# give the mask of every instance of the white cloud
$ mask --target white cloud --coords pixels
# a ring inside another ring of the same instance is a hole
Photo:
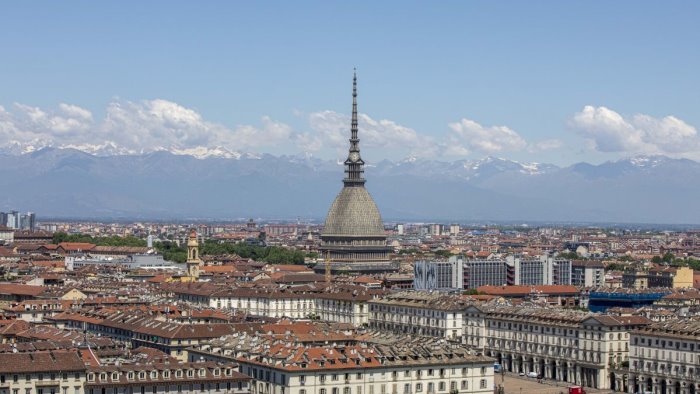
[[[263,116],[259,126],[244,125],[233,128],[205,120],[197,111],[167,100],[157,99],[137,102],[113,100],[107,107],[105,118],[98,122],[94,120],[91,112],[78,106],[61,103],[56,110],[47,110],[22,104],[15,104],[11,112],[0,106],[0,141],[4,141],[6,145],[34,145],[33,149],[44,146],[103,147],[108,142],[115,145],[120,151],[145,152],[162,149],[179,150],[201,147],[222,147],[228,150],[246,150],[277,145],[290,139],[293,133],[291,127]]]
[[[360,113],[358,117],[359,136],[362,147],[377,148],[400,149],[412,155],[431,156],[437,151],[437,145],[432,138],[418,134],[414,129],[401,125],[393,121],[384,119],[378,120],[373,118],[366,114]],[[308,117],[310,127],[316,134],[315,147],[319,149],[323,146],[328,146],[334,148],[338,151],[343,151],[347,149],[349,142],[351,120],[350,116],[333,111],[326,111],[312,112]]]
[[[489,154],[505,151],[516,151],[521,150],[527,147],[527,142],[515,131],[505,126],[494,126],[486,127],[470,119],[463,118],[458,122],[450,123],[449,127],[454,135],[460,141],[464,144],[467,149],[483,152]]]
[[[542,151],[560,149],[563,145],[563,141],[556,139],[548,139],[532,143],[531,143],[529,147],[529,151],[534,152],[538,152]]]
[[[621,152],[631,154],[660,154],[675,155],[689,153],[696,153],[700,151],[700,139],[696,128],[673,116],[658,118],[642,114],[625,117],[618,113],[605,107],[585,106],[582,111],[575,114],[570,122],[571,126],[588,140],[593,149],[603,152]]]
[[[16,151],[28,151],[47,146],[75,147],[93,153],[135,153],[165,150],[184,153],[193,152],[202,157],[219,152],[236,157],[235,152],[255,152],[274,151],[279,153],[322,152],[339,157],[347,152],[350,129],[350,116],[330,110],[307,113],[295,111],[295,116],[309,123],[305,130],[295,130],[289,125],[264,116],[259,123],[230,127],[206,120],[198,111],[168,100],[157,99],[137,101],[115,100],[107,105],[104,118],[95,120],[91,111],[75,105],[62,103],[52,110],[15,103],[9,111],[0,105],[0,148],[11,148]],[[382,157],[396,158],[409,156],[430,158],[463,157],[473,152],[489,154],[527,149],[534,152],[561,147],[561,141],[547,140],[530,144],[515,131],[505,126],[484,126],[466,118],[449,125],[447,132],[440,137],[426,136],[409,127],[388,119],[377,119],[361,113],[358,117],[362,149],[382,149]]]

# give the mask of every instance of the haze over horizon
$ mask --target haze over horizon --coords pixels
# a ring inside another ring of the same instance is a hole
[[[475,159],[494,156],[566,166],[578,162],[596,163],[639,155],[660,155],[700,159],[698,72],[700,32],[694,24],[700,5],[692,2],[637,3],[630,2],[572,4],[549,1],[536,3],[453,2],[434,6],[413,2],[330,4],[320,2],[249,4],[242,3],[128,2],[98,4],[90,2],[6,4],[0,20],[5,62],[0,63],[0,148],[17,147],[114,145],[114,152],[144,152],[161,149],[185,153],[217,148],[229,151],[280,154],[310,153],[325,159],[342,158],[347,149],[352,68],[358,67],[361,145],[367,161],[396,160],[411,156],[445,160]]]

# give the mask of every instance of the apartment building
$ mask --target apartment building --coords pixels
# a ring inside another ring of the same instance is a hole
[[[442,293],[418,292],[400,292],[369,301],[369,327],[380,330],[387,330],[393,332],[435,336],[448,339],[459,340],[463,334],[463,312],[469,303],[458,295],[450,295]]]
[[[693,288],[693,277],[694,273],[692,268],[686,267],[657,267],[646,270],[631,270],[623,272],[622,283],[623,287],[636,289],[659,288]]]
[[[545,378],[602,389],[610,388],[611,383],[609,378],[611,370],[628,360],[630,331],[647,325],[651,322],[642,316],[610,316],[556,308],[496,306],[492,305],[482,306],[473,305],[465,309],[464,337],[467,344],[484,350],[484,354],[495,358],[507,372],[535,372]]]
[[[455,344],[426,347],[412,343],[403,345],[380,345],[364,344],[348,346],[292,346],[280,345],[251,350],[250,355],[238,357],[242,372],[253,377],[252,394],[442,394],[493,393],[494,382],[493,360],[487,357],[472,355],[467,348]]]
[[[602,287],[605,283],[605,276],[604,267],[601,261],[577,260],[571,261],[571,284],[575,286],[584,287]]]
[[[251,378],[237,371],[238,366],[234,364],[225,365],[212,362],[181,362],[173,363],[167,361],[144,364],[135,364],[92,366],[87,368],[84,394],[189,394],[245,394],[250,393],[250,385]]]
[[[40,351],[23,353],[0,353],[0,394],[159,394],[246,394],[250,392],[249,383],[251,379],[237,371],[238,364],[222,364],[211,362],[172,362],[168,359],[157,362],[100,365],[99,361],[88,351],[73,350]]]
[[[179,300],[190,301],[196,299],[195,303],[219,309],[228,309],[253,315],[277,318],[285,317],[294,318],[318,318],[322,320],[358,325],[367,324],[369,316],[367,302],[387,292],[380,289],[369,289],[360,285],[314,283],[312,284],[281,288],[212,288],[204,289],[199,287],[175,289],[175,292]]]
[[[694,394],[700,392],[700,320],[675,320],[656,323],[638,329],[631,332],[630,341],[630,357],[628,375],[621,371],[615,375],[616,389],[632,393],[647,392],[662,394]]]
[[[85,394],[84,385],[86,374],[86,367],[79,353],[74,350],[55,350],[53,351],[39,351],[28,353],[0,353],[0,394]]]
[[[123,311],[109,312],[66,312],[52,316],[51,321],[57,326],[71,329],[84,330],[130,344],[134,349],[142,346],[156,349],[183,361],[187,359],[187,348],[200,342],[250,328],[248,324],[226,324],[220,323],[198,324],[183,324],[178,322],[159,320],[152,316],[138,312]]]

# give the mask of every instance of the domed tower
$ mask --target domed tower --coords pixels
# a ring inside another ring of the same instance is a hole
[[[328,256],[331,261],[331,269],[336,272],[340,271],[353,272],[376,272],[395,271],[396,267],[389,260],[389,248],[386,243],[386,236],[380,213],[373,199],[365,187],[364,170],[364,162],[360,154],[358,131],[357,108],[357,80],[354,74],[353,81],[353,98],[350,145],[348,156],[344,163],[345,169],[344,186],[333,202],[327,215],[321,237],[321,251],[323,256]],[[320,265],[316,271],[322,271]]]
[[[186,262],[188,274],[188,276],[191,280],[196,281],[199,277],[199,266],[203,263],[199,257],[199,246],[196,229],[192,229],[190,232],[187,243],[187,258]]]

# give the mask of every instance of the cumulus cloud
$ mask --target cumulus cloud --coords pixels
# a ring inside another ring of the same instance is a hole
[[[696,153],[700,151],[700,139],[696,128],[673,116],[658,118],[642,114],[626,117],[606,107],[585,106],[582,110],[573,116],[570,123],[573,128],[588,140],[593,149],[603,152],[621,152],[631,154],[660,154],[675,155],[689,153]]]
[[[361,133],[360,138],[363,146],[374,148],[400,148],[405,150],[410,154],[430,155],[434,154],[437,148],[437,144],[432,138],[421,135],[411,128],[399,124],[391,120],[375,119],[366,114],[360,113],[358,117],[358,126]],[[311,113],[308,118],[310,127],[316,133],[316,146],[319,150],[322,146],[328,146],[340,151],[347,149],[351,120],[350,116],[329,110]]]
[[[458,122],[450,123],[449,127],[455,136],[464,144],[467,149],[474,150],[490,154],[505,151],[514,151],[521,150],[527,147],[527,142],[517,133],[513,130],[505,126],[491,126],[487,127],[469,119],[463,118]]]
[[[12,112],[0,106],[0,137],[8,144],[34,144],[38,146],[102,146],[107,142],[130,152],[145,152],[162,149],[184,149],[198,147],[221,147],[231,150],[246,150],[275,145],[289,139],[292,134],[292,127],[263,116],[259,125],[243,125],[233,128],[207,121],[195,110],[167,100],[157,99],[137,102],[113,100],[107,107],[105,118],[96,123],[91,112],[78,106],[62,103],[54,110],[47,110],[22,104],[14,104]]]
[[[265,116],[257,123],[231,127],[207,120],[196,110],[168,100],[157,99],[137,101],[115,100],[108,104],[103,119],[96,119],[89,110],[75,105],[62,103],[52,110],[16,103],[9,109],[0,106],[0,147],[26,151],[48,146],[74,147],[94,153],[138,153],[162,150],[174,152],[196,152],[203,157],[212,152],[260,152],[271,148],[280,153],[321,152],[343,155],[347,151],[351,120],[349,115],[329,110],[305,114],[297,111],[295,115],[307,123],[302,130],[295,130],[289,125]],[[534,152],[561,147],[561,141],[551,139],[531,144],[508,126],[485,126],[465,118],[449,125],[441,137],[426,136],[411,128],[391,120],[374,118],[361,112],[358,116],[362,148],[382,149],[385,157],[400,157],[413,156],[429,158],[452,157],[464,157],[473,152],[489,154],[527,149]],[[640,118],[639,122],[654,123]]]

